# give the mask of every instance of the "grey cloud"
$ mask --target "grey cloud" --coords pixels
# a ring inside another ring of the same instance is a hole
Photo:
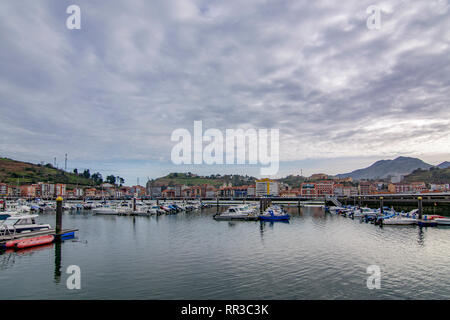
[[[48,157],[58,151],[67,149],[81,160],[135,159],[150,160],[169,159],[171,147],[170,135],[174,129],[182,127],[192,130],[194,120],[203,120],[204,126],[222,129],[239,127],[280,128],[282,160],[293,160],[342,157],[347,153],[350,157],[369,156],[390,152],[402,154],[408,151],[399,144],[408,145],[413,153],[422,148],[430,153],[441,153],[448,139],[431,139],[432,135],[450,136],[450,127],[445,120],[450,118],[449,98],[450,72],[450,10],[439,10],[427,1],[408,2],[392,1],[382,15],[382,29],[374,32],[366,28],[366,9],[372,1],[347,1],[341,4],[330,1],[157,1],[77,1],[82,10],[82,30],[74,31],[65,29],[66,9],[71,1],[21,1],[3,0],[0,5],[0,35],[4,47],[0,52],[0,134],[2,141],[0,152],[35,159]],[[417,121],[430,120],[428,126]]]

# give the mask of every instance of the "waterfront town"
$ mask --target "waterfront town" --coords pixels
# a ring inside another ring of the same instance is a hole
[[[404,182],[368,181],[355,181],[351,178],[338,178],[329,176],[325,174],[313,174],[297,187],[293,187],[286,183],[271,179],[256,179],[254,184],[235,186],[230,183],[225,183],[221,186],[217,187],[208,184],[196,185],[164,185],[148,181],[145,187],[140,185],[130,186],[120,186],[109,183],[104,183],[96,187],[77,187],[69,189],[66,184],[41,182],[27,185],[9,185],[5,183],[0,183],[0,197],[9,197],[40,198],[48,199],[59,197],[67,199],[79,199],[83,198],[98,199],[130,198],[134,197],[145,198],[163,198],[167,199],[186,198],[238,198],[271,196],[276,197],[308,197],[312,198],[328,196],[349,197],[358,195],[436,193],[450,191],[450,184],[425,183],[420,181],[408,183]]]

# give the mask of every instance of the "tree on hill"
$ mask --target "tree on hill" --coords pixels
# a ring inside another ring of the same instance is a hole
[[[90,176],[90,171],[89,169],[85,169],[82,175],[84,178],[89,179],[91,175]]]
[[[106,182],[110,183],[111,184],[115,184],[116,182],[116,177],[114,175],[110,175],[106,177]]]
[[[92,173],[91,179],[97,184],[101,184],[103,181],[102,175],[98,172],[93,174]]]

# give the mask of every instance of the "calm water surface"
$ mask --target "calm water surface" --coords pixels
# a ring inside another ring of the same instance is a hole
[[[64,214],[63,227],[80,229],[76,239],[66,241],[59,246],[54,245],[18,252],[5,252],[0,255],[0,299],[414,299],[450,299],[450,228],[387,227],[381,228],[354,220],[324,213],[320,208],[289,209],[292,216],[290,223],[230,222],[212,220],[216,208],[194,213],[181,213],[177,215],[143,217],[95,216],[88,212]],[[366,285],[368,275],[366,271],[369,265],[378,265],[382,270],[381,290],[369,290]],[[66,286],[68,265],[78,265],[81,269],[81,290],[68,290]],[[55,214],[41,214],[40,221],[54,224]]]

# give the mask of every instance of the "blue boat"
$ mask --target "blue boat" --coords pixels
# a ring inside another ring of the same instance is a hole
[[[288,214],[284,211],[280,209],[276,208],[268,208],[264,214],[259,215],[260,220],[267,221],[285,221],[290,219],[290,215]]]

